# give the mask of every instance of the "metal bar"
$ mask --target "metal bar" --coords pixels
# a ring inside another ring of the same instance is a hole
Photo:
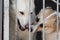
[[[2,0],[0,0],[0,40],[2,40],[3,35],[2,32]]]
[[[15,30],[16,31],[15,34],[15,40],[19,39],[17,37],[16,39],[16,34],[18,34],[17,31],[18,31],[17,26],[17,20],[14,21],[16,21]],[[15,9],[17,9],[17,0],[15,0]],[[16,19],[17,17],[16,12],[17,14],[17,10],[14,11],[16,11],[15,16]]]
[[[31,36],[30,32],[31,28],[30,29],[31,25],[31,18],[30,20],[31,16],[29,16],[29,40],[31,40]]]
[[[43,0],[43,40],[45,40],[45,26],[44,28],[45,24],[44,14],[45,12],[45,0]]]
[[[9,0],[4,0],[4,40],[9,40]]]
[[[55,0],[51,0],[54,1],[56,4],[57,2]],[[58,3],[59,5],[60,5],[60,3]]]
[[[2,1],[2,40],[4,40],[4,0],[0,1],[1,3]]]
[[[9,0],[9,40],[15,40],[15,34],[16,30],[15,32],[16,23],[16,19],[15,12],[16,14],[15,7],[15,0]]]
[[[55,40],[59,40],[59,36],[58,38],[59,32],[58,34],[59,29],[58,28],[58,23],[59,25],[58,18],[59,8],[58,4],[59,6],[58,2],[59,4],[59,0],[57,0],[57,39]]]
[[[29,40],[31,40],[31,36],[30,32],[31,28],[31,16],[30,12],[31,2],[33,0],[29,0],[29,15],[30,13],[29,18]]]

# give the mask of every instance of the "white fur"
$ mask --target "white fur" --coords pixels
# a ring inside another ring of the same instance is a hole
[[[30,17],[29,19],[30,13],[34,11],[34,0],[22,0],[17,0],[17,19],[19,19],[19,21],[22,27],[25,28],[25,25],[30,23],[29,22]],[[17,35],[19,39],[18,40],[20,39],[25,40],[29,40],[29,31],[28,30],[22,31],[18,28],[18,31],[17,29],[18,34]],[[33,16],[35,16],[35,14],[33,12],[32,17],[33,19],[34,17]],[[33,36],[32,32],[31,35],[31,40],[32,40]],[[23,16],[19,11],[23,12],[24,14]],[[31,1],[31,5],[32,4],[30,7],[29,2]],[[18,25],[16,26],[18,27]],[[32,20],[32,19],[31,19],[31,20]]]
[[[28,24],[29,20],[29,1],[27,0],[18,0],[17,3],[17,17],[19,20],[22,27],[25,28],[24,26],[27,24]],[[22,14],[18,11],[24,12],[24,15],[20,15]]]
[[[31,0],[31,6],[29,6],[29,2],[30,4],[29,0],[18,0],[17,3],[17,19],[19,19],[20,23],[23,28],[25,28],[25,25],[28,24],[29,24],[29,18],[30,14],[34,9],[34,3],[33,2],[35,1]],[[19,11],[23,12],[24,14],[25,15],[21,15]]]
[[[17,17],[19,20],[22,27],[24,28],[24,27],[29,21],[28,22],[29,18],[29,1],[27,0],[18,0],[17,3]],[[18,11],[24,12],[24,15],[20,15],[22,14]]]

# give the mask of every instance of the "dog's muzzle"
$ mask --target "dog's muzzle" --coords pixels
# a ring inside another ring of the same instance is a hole
[[[18,19],[17,18],[18,25],[20,30],[24,31],[25,30],[21,25]]]
[[[20,30],[25,31],[23,30],[28,29],[29,31],[29,24],[26,24],[24,29],[23,27],[22,27],[18,19],[17,18],[18,25]]]

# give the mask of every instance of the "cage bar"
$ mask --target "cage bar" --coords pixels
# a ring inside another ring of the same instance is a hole
[[[9,0],[4,0],[4,40],[9,40]]]
[[[43,0],[43,40],[45,40],[45,26],[44,28],[45,24],[45,20],[44,16],[45,10],[45,0]]]
[[[59,8],[59,3],[58,5],[59,1],[60,0],[57,0],[57,39],[55,40],[59,40],[59,28],[58,30],[59,22],[58,18]]]
[[[29,15],[29,40],[31,40],[31,36],[30,32],[31,28],[31,15]],[[29,0],[29,14],[30,12],[31,0]]]
[[[3,15],[4,17],[3,12],[3,7],[2,7],[4,2],[2,1],[4,0],[0,0],[0,40],[3,40]]]
[[[14,8],[16,8],[15,4],[16,6],[15,1],[16,0],[9,0],[9,40],[16,40],[15,32],[17,31],[15,30],[16,24],[16,9]]]

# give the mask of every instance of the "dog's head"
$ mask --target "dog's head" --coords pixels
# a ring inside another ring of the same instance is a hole
[[[17,3],[17,19],[19,24],[19,28],[22,30],[25,30],[26,26],[28,29],[29,23],[29,3],[28,5],[29,1],[27,0],[18,0]]]
[[[32,12],[33,12],[34,8],[34,5],[32,0],[32,5],[30,7],[32,8],[29,8],[29,0],[18,0],[17,3],[17,17],[18,23],[19,25],[21,30],[29,29],[29,17],[31,14],[34,15]]]
[[[47,8],[45,9],[44,18],[46,19],[47,18],[47,20],[45,20],[45,22],[44,23],[45,25],[44,25],[45,31],[46,33],[51,33],[56,31],[56,28],[57,28],[57,15],[53,13],[58,13],[54,11],[51,8]],[[42,16],[43,16],[43,10],[40,11],[40,13],[38,14],[38,17],[37,17],[38,20],[36,21],[41,24],[38,25],[37,31],[42,31],[43,30],[43,22],[42,23],[40,23],[43,19],[42,19]],[[50,16],[51,14],[54,14],[54,15]],[[58,20],[60,19],[59,17]],[[60,25],[59,28],[60,28]],[[49,16],[50,16],[50,17]],[[49,17],[49,18],[48,17]],[[60,23],[59,24],[60,24]]]

